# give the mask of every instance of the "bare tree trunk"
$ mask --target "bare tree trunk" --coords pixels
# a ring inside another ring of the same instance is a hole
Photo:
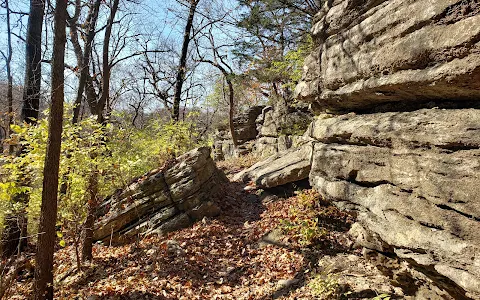
[[[84,224],[84,234],[82,246],[82,261],[91,261],[93,258],[92,250],[93,246],[93,230],[95,219],[95,214],[97,209],[98,203],[98,171],[94,170],[90,176],[89,181],[89,185],[88,190],[90,198],[88,202],[88,209],[87,216],[86,220]]]
[[[94,106],[94,94],[93,85],[91,79],[86,80],[87,100],[90,104],[90,107],[94,107],[94,114],[96,114],[99,123],[105,123],[105,119],[104,112],[109,98],[110,78],[111,66],[109,60],[109,47],[113,23],[118,9],[119,0],[113,0],[113,3],[105,32],[103,48],[103,59],[102,90],[101,96],[98,102]],[[87,261],[92,259],[93,229],[95,218],[95,214],[98,204],[97,200],[98,188],[98,172],[93,169],[89,179],[89,187],[90,199],[88,203],[87,217],[84,226],[82,246],[82,260]]]
[[[102,93],[97,105],[95,114],[96,114],[100,123],[104,123],[105,121],[104,111],[108,100],[109,99],[110,79],[111,66],[109,60],[109,48],[112,29],[114,21],[119,4],[119,0],[113,0],[113,4],[110,11],[110,15],[108,20],[103,43],[103,61],[102,69],[103,67],[102,82]]]
[[[77,124],[79,117],[83,94],[86,84],[87,80],[87,76],[90,76],[89,71],[90,60],[92,47],[94,38],[96,33],[95,30],[96,24],[98,17],[100,4],[101,0],[96,0],[91,8],[87,17],[88,31],[82,58],[79,58],[79,54],[81,55],[83,53],[77,53],[77,60],[82,61],[79,64],[79,68],[81,65],[79,82],[78,89],[73,112],[73,118],[72,122]]]
[[[57,206],[59,175],[59,166],[63,117],[64,87],[64,66],[66,35],[66,12],[67,1],[63,0],[57,0],[56,3],[54,19],[55,23],[52,68],[52,91],[49,124],[49,135],[43,175],[43,181],[42,200],[38,240],[37,245],[34,290],[34,297],[36,300],[53,299],[53,257],[56,238],[55,229],[57,217]]]
[[[231,68],[222,61],[226,68],[216,61],[201,59],[200,62],[208,63],[220,70],[224,77],[227,83],[229,91],[229,127],[231,134],[233,143],[236,148],[238,145],[238,141],[237,136],[235,130],[234,119],[235,107],[234,94],[234,90],[233,83],[231,78],[234,74]],[[230,72],[225,69],[228,68]]]
[[[25,75],[21,119],[27,123],[32,125],[36,124],[39,114],[41,71],[41,58],[42,30],[44,11],[44,0],[30,0],[30,11],[27,28],[26,39],[26,54]],[[13,226],[5,229],[1,241],[1,247],[4,255],[16,253],[21,251],[27,243],[27,214],[25,208],[28,204],[29,200],[29,195],[26,191],[15,196],[14,202],[23,204],[24,208],[19,212],[14,215],[5,217],[10,220],[8,225]],[[28,186],[30,181],[26,173],[24,177],[19,184],[22,186]],[[23,155],[24,149],[20,149],[19,155]]]
[[[232,140],[235,147],[239,146],[238,145],[238,142],[235,130],[234,121],[235,104],[234,101],[234,92],[233,85],[231,81],[228,76],[226,76],[226,80],[228,85],[229,91],[229,124],[232,137]]]
[[[7,91],[8,111],[7,136],[11,135],[10,127],[13,123],[13,79],[11,73],[12,48],[11,37],[10,11],[9,8],[9,0],[5,0],[6,13],[7,27],[7,35],[8,51],[6,60],[7,78],[8,82]],[[13,153],[14,149],[13,150],[13,145],[9,145],[9,153]]]
[[[195,12],[198,4],[200,0],[191,0],[190,3],[189,15],[187,21],[186,27],[185,28],[183,41],[180,60],[178,68],[176,77],[174,95],[172,119],[179,122],[180,113],[180,109],[181,95],[186,73],[186,69],[188,49],[191,38],[190,34],[192,29]]]
[[[30,12],[27,30],[26,45],[26,66],[24,88],[22,114],[22,120],[30,124],[36,124],[39,114],[40,93],[41,75],[41,58],[42,30],[45,0],[30,0]]]

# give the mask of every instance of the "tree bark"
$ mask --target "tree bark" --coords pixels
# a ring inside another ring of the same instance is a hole
[[[101,0],[96,0],[91,8],[87,17],[86,23],[88,24],[88,31],[86,39],[85,46],[83,53],[77,53],[77,61],[79,61],[80,75],[77,93],[73,111],[73,117],[72,121],[74,124],[78,122],[82,100],[83,95],[87,81],[87,77],[90,76],[89,71],[90,59],[93,42],[96,32],[95,33],[96,24],[98,17],[100,4]]]
[[[30,124],[36,124],[39,114],[40,93],[41,75],[41,58],[42,54],[41,50],[42,38],[42,29],[44,12],[45,0],[30,0],[30,11],[27,29],[26,44],[26,64],[22,113],[22,120]]]
[[[40,90],[41,78],[41,58],[42,30],[44,11],[44,0],[30,0],[30,11],[27,28],[26,39],[26,51],[25,74],[23,96],[23,102],[21,116],[21,120],[31,125],[35,125],[39,116]],[[1,241],[2,254],[6,256],[11,255],[17,252],[21,252],[27,243],[27,226],[28,220],[25,209],[20,210],[22,211],[6,217],[9,221],[9,228],[5,228]],[[14,197],[13,202],[20,203],[27,207],[29,200],[29,195],[26,191]],[[24,186],[28,186],[30,181],[26,173],[24,178],[19,180],[19,185]],[[19,149],[19,155],[23,155],[24,149]]]
[[[11,74],[12,49],[11,36],[10,12],[9,7],[9,0],[5,0],[6,13],[7,27],[7,37],[8,51],[6,61],[7,77],[8,83],[7,87],[7,91],[8,111],[7,136],[10,136],[11,132],[10,127],[13,123],[13,78]],[[14,149],[12,144],[9,147],[9,153],[13,153]]]
[[[113,23],[119,6],[119,0],[113,0],[113,3],[105,32],[103,47],[102,86],[102,93],[100,98],[94,106],[94,94],[93,83],[90,77],[85,81],[86,87],[87,101],[93,109],[95,115],[97,115],[97,121],[102,124],[106,121],[104,113],[109,97],[110,79],[111,67],[109,60],[109,47]],[[95,220],[95,214],[98,204],[97,200],[98,188],[98,172],[94,169],[89,179],[89,190],[90,198],[88,202],[87,217],[84,224],[82,247],[82,260],[87,261],[93,258],[92,252],[93,238],[93,228]],[[104,141],[99,141],[99,143],[106,142]]]
[[[235,130],[234,119],[235,106],[234,99],[234,92],[233,85],[230,79],[226,75],[226,79],[229,89],[229,122],[232,139],[234,146],[236,147],[238,146],[238,142]]]
[[[112,29],[114,21],[119,4],[119,0],[113,0],[113,4],[111,9],[109,18],[107,22],[103,44],[103,50],[102,67],[103,71],[102,78],[102,93],[97,105],[95,114],[96,114],[99,122],[104,124],[105,120],[104,111],[107,104],[108,99],[109,99],[110,79],[111,66],[109,60],[109,48]]]
[[[183,41],[180,60],[178,68],[176,77],[174,94],[173,107],[172,119],[175,121],[179,121],[180,113],[180,106],[182,90],[185,78],[186,72],[187,57],[189,44],[191,40],[191,36],[190,36],[193,25],[194,16],[199,0],[191,0],[190,5],[189,14],[185,28]]]
[[[34,288],[34,297],[36,300],[45,299],[53,299],[53,257],[56,239],[55,228],[57,217],[57,206],[59,175],[59,166],[63,117],[64,87],[64,66],[66,35],[66,12],[67,1],[63,0],[57,0],[56,3],[54,19],[54,40],[52,66],[52,85],[51,101],[49,121],[49,135],[45,160],[43,179],[42,201],[36,257]]]

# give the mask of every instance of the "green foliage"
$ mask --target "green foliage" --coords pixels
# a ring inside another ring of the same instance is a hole
[[[297,239],[301,246],[309,246],[322,237],[326,235],[326,231],[318,226],[318,220],[316,208],[318,200],[318,194],[311,190],[306,191],[308,192],[297,192],[297,205],[290,209],[288,218],[281,220],[281,224],[283,231]]]
[[[327,272],[323,272],[317,274],[312,278],[308,284],[308,286],[311,290],[313,295],[320,298],[325,299],[331,299],[338,295],[339,291],[339,285],[337,277],[333,274]]]
[[[89,180],[94,173],[98,174],[98,201],[117,189],[125,186],[131,179],[163,164],[166,159],[179,155],[199,145],[197,129],[190,122],[180,122],[163,124],[159,121],[153,121],[143,129],[114,127],[111,123],[105,126],[100,124],[93,118],[87,118],[76,124],[72,124],[66,115],[62,137],[62,153],[60,161],[60,179],[58,224],[71,229],[84,221],[86,214],[86,205],[90,197],[89,188]],[[12,126],[14,134],[9,142],[25,148],[21,156],[3,155],[0,159],[0,221],[7,214],[22,210],[22,204],[15,201],[15,195],[28,191],[30,195],[30,201],[27,208],[31,231],[35,233],[40,211],[44,161],[46,149],[48,126],[47,118],[42,118],[35,127],[25,124]],[[28,186],[19,185],[26,180],[29,182]]]
[[[271,66],[268,70],[269,73],[276,74],[276,76],[286,79],[287,83],[283,86],[292,90],[294,89],[297,83],[301,80],[305,58],[311,53],[313,44],[311,36],[307,36],[304,42],[300,43],[297,49],[295,50],[288,51],[282,60],[273,61]]]

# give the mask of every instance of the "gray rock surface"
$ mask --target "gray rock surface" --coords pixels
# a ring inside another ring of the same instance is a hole
[[[263,109],[262,113],[257,119],[257,129],[259,133],[255,145],[255,153],[264,157],[273,155],[279,152],[285,151],[293,147],[297,147],[301,141],[301,137],[312,120],[312,116],[307,107],[299,105],[296,107],[291,106],[282,99],[279,99],[274,106],[268,106]]]
[[[467,298],[480,299],[480,62],[480,2],[465,0],[327,0],[315,17],[312,32],[314,39],[314,50],[305,61],[303,78],[294,92],[300,100],[309,103],[316,113],[344,113],[338,116],[325,114],[318,116],[308,130],[308,135],[315,140],[310,177],[310,182],[324,197],[333,201],[337,206],[356,212],[359,223],[350,230],[359,245],[384,253],[389,253],[408,262],[451,293],[457,299]]]
[[[179,157],[171,166],[167,166],[163,169],[155,170],[133,181],[127,188],[116,193],[102,203],[97,215],[97,221],[95,225],[94,239],[106,242],[120,242],[126,240],[139,233],[157,233],[161,234],[186,227],[206,216],[210,217],[220,214],[219,208],[211,201],[217,195],[222,182],[226,181],[225,175],[217,169],[210,155],[210,148],[203,147],[191,151]]]
[[[253,151],[254,145],[255,144],[250,141],[255,140],[258,134],[256,120],[263,110],[264,106],[253,106],[243,113],[238,115],[234,120],[235,133],[236,133],[239,145],[238,149],[234,146],[229,128],[227,125],[217,129],[214,135],[213,157],[215,161],[220,161],[241,155],[247,154]]]
[[[234,123],[235,129],[239,143],[243,143],[255,139],[258,133],[256,126],[256,120],[258,116],[262,113],[264,106],[253,106],[243,113],[234,118]]]
[[[423,109],[410,112],[395,112],[358,115],[354,113],[339,116],[323,115],[316,118],[307,131],[302,146],[274,155],[235,176],[234,180],[254,182],[258,188],[270,188],[309,177],[311,185],[324,197],[342,208],[356,213],[358,223],[353,226],[350,232],[358,245],[384,253],[389,253],[414,265],[454,297],[480,299],[480,109]]]
[[[362,115],[349,115],[315,121],[308,133],[317,141],[315,145],[310,176],[310,182],[324,197],[333,201],[340,207],[357,212],[359,222],[366,231],[356,230],[357,242],[368,248],[384,252],[391,251],[401,258],[412,261],[433,273],[448,278],[465,291],[468,297],[480,299],[480,110],[471,109],[452,110],[424,109],[419,111]]]
[[[314,144],[311,142],[305,142],[297,148],[293,148],[289,150],[275,154],[264,160],[241,172],[234,176],[233,180],[246,182],[253,181],[258,188],[270,188],[286,184],[287,183],[299,181],[307,178],[310,172],[312,152]]]
[[[314,102],[321,108],[336,110],[368,110],[381,103],[394,102],[409,103],[413,104],[433,100],[477,100],[480,96],[480,5],[478,1],[458,0],[338,0],[325,2],[324,6],[317,16],[312,31],[317,48],[305,62],[303,81],[297,86],[296,93],[301,100]]]

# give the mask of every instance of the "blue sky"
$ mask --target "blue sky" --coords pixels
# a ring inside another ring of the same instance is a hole
[[[129,34],[141,33],[145,35],[136,43],[132,43],[125,51],[125,55],[133,51],[138,51],[138,47],[141,47],[146,35],[151,39],[151,43],[160,40],[168,40],[168,45],[180,51],[186,15],[188,8],[176,0],[141,0],[140,4],[136,4],[123,0],[121,0],[121,10],[132,15],[130,25],[128,29]],[[13,36],[13,60],[12,68],[15,84],[22,84],[24,73],[23,69],[24,61],[24,45],[22,41]],[[235,11],[236,0],[201,0],[199,10],[212,15],[219,14],[221,10],[230,10]],[[26,34],[27,16],[11,15],[13,31],[22,36]],[[7,48],[5,8],[1,11],[0,22],[0,49],[6,53]],[[206,65],[201,68],[196,76],[202,77],[206,87],[213,85],[212,72],[217,71]],[[226,33],[216,30],[215,35],[218,43],[233,42],[231,35],[234,34],[234,28],[224,28]],[[76,87],[76,77],[72,72],[66,71],[66,82],[67,100]],[[11,10],[29,12],[29,0],[10,0]],[[135,65],[135,60],[131,60],[115,68],[112,80],[121,80],[124,69],[128,69]],[[66,62],[75,66],[76,59],[71,49],[71,44],[67,43]],[[44,76],[43,86],[49,86],[49,64],[43,64],[42,68]],[[6,80],[5,62],[2,57],[0,61],[0,80]],[[100,14],[99,24],[104,24],[108,15],[108,9],[103,9]],[[52,27],[43,25],[50,43],[52,39],[51,33]],[[49,58],[51,46],[47,46],[45,50],[45,58]],[[202,18],[198,14],[196,20],[197,24]],[[104,35],[100,33],[97,37],[101,39]],[[198,92],[209,93],[204,90]],[[222,6],[222,9],[214,9]]]

